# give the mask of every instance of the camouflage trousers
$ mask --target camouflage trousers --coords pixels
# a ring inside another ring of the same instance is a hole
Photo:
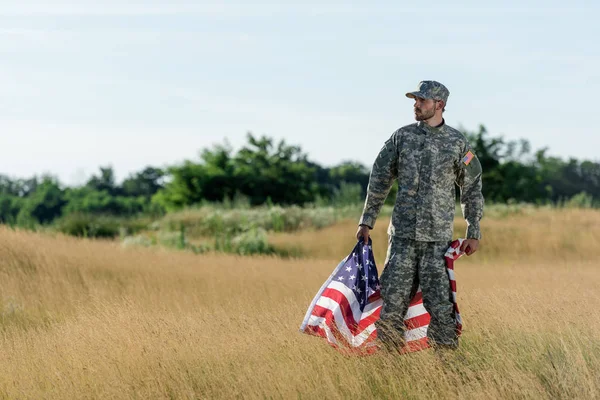
[[[457,347],[458,343],[450,283],[444,256],[451,242],[447,241],[439,242],[424,242],[390,236],[388,250],[383,272],[380,277],[381,291],[383,302],[380,319],[376,323],[378,339],[382,344],[400,348],[404,343],[403,334],[405,328],[404,319],[410,302],[420,284],[423,296],[423,305],[430,315],[431,319],[428,329],[428,339],[430,343],[453,347]]]

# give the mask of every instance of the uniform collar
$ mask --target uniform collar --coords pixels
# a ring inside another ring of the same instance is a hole
[[[445,132],[446,124],[445,125],[445,120],[443,119],[441,124],[435,127],[432,127],[423,121],[419,121],[418,123],[418,127],[427,133],[434,134],[441,134]]]

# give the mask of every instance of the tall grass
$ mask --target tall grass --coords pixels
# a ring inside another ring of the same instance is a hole
[[[598,214],[591,211],[559,211],[487,221],[484,227],[485,236],[480,252],[457,261],[458,299],[465,325],[460,350],[443,361],[429,351],[403,356],[384,354],[361,358],[342,356],[319,339],[297,332],[308,304],[339,258],[352,248],[355,221],[325,229],[294,238],[301,246],[309,246],[314,256],[309,259],[288,259],[174,252],[157,248],[124,248],[118,243],[37,234],[0,228],[0,360],[0,397],[26,399],[113,398],[275,398],[465,398],[597,398],[600,394],[600,294],[598,290],[600,239],[592,228],[598,224]],[[373,235],[380,272],[385,250],[385,223],[379,222]]]

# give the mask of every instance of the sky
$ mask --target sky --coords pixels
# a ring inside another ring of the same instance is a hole
[[[351,160],[370,166],[386,139],[398,128],[414,122],[411,100],[404,96],[422,80],[437,79],[451,91],[444,117],[448,125],[473,131],[483,124],[492,135],[511,140],[528,139],[534,151],[547,146],[550,155],[600,161],[600,133],[596,95],[600,93],[599,2],[595,1],[447,1],[408,2],[392,1],[339,2],[307,0],[300,2],[188,2],[155,0],[128,4],[114,0],[43,1],[0,0],[0,173],[17,179],[50,173],[67,185],[80,185],[102,166],[112,166],[119,181],[147,166],[163,167],[199,158],[200,150],[228,141],[235,150],[246,143],[247,131],[300,146],[310,159],[327,167]]]

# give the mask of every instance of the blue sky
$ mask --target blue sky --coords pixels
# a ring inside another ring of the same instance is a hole
[[[416,87],[421,79],[434,79],[443,82],[451,92],[445,117],[448,124],[473,130],[483,123],[492,134],[511,139],[527,138],[535,149],[548,146],[550,155],[600,161],[600,144],[595,95],[600,92],[599,4],[591,1],[510,1],[494,2],[472,1],[402,3],[397,1],[355,2],[304,1],[300,2],[206,2],[148,1],[129,4],[119,1],[0,1],[0,128],[3,150],[0,159],[0,173],[19,178],[44,173],[55,174],[66,185],[80,184],[102,165],[113,165],[119,180],[147,165],[163,166],[197,158],[200,149],[228,140],[236,149],[245,142],[246,133],[264,134],[302,147],[314,161],[328,166],[350,159],[370,166],[382,144],[396,128],[413,122],[412,102],[403,95]]]

